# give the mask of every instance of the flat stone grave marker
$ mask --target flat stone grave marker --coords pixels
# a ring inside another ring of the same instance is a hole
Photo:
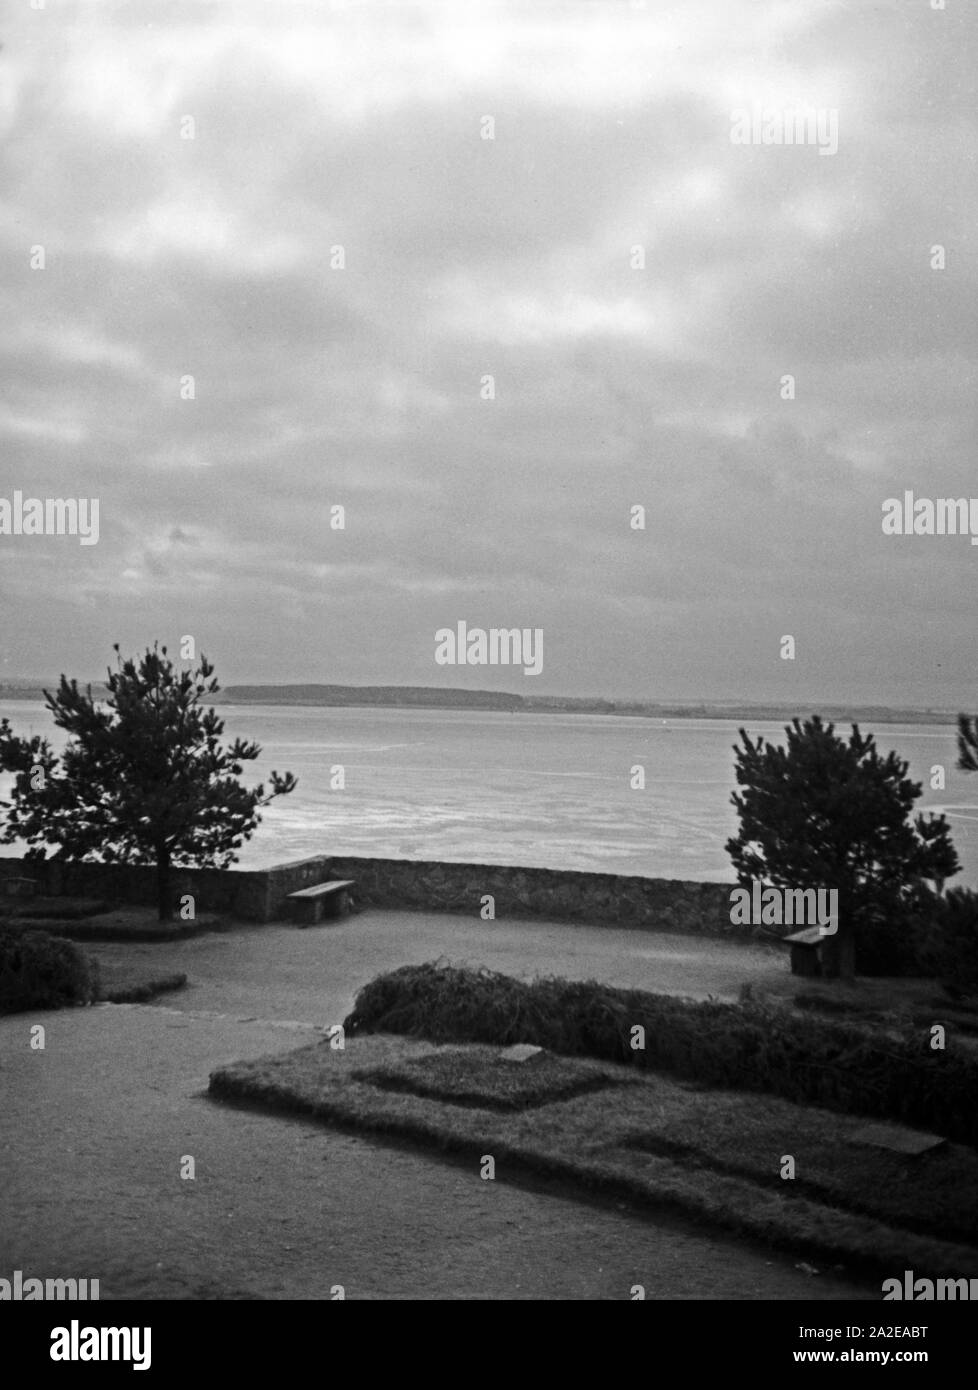
[[[516,1063],[524,1063],[542,1055],[545,1050],[541,1047],[529,1044],[516,1044],[503,1049],[500,1054],[500,1060]]]
[[[866,1125],[848,1136],[851,1143],[886,1149],[893,1152],[912,1156],[916,1156],[947,1144],[947,1140],[943,1137],[907,1128],[903,1126],[880,1123]]]

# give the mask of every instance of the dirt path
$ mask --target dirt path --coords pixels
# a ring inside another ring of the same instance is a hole
[[[167,1008],[120,1005],[0,1019],[4,1122],[0,1147],[0,1275],[100,1278],[103,1297],[328,1298],[333,1285],[343,1285],[347,1298],[615,1299],[642,1283],[648,1298],[803,1299],[878,1297],[830,1274],[812,1277],[794,1268],[797,1261],[696,1230],[684,1221],[652,1222],[609,1206],[585,1205],[553,1192],[482,1181],[472,1169],[330,1131],[314,1124],[225,1107],[203,1095],[210,1070],[229,1060],[294,1048],[311,1035],[305,1030],[174,1011],[170,995]],[[47,1028],[44,1052],[29,1049],[30,1025],[40,1022]],[[195,1159],[195,1180],[179,1177],[184,1154]],[[237,976],[232,995],[246,987]],[[258,979],[249,994],[262,995]]]

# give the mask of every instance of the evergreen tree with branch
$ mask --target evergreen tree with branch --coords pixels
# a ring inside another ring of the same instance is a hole
[[[101,701],[62,675],[57,693],[43,692],[55,725],[67,732],[68,742],[59,756],[41,735],[26,739],[14,736],[7,719],[0,720],[0,770],[14,775],[12,793],[0,805],[6,813],[0,842],[26,842],[28,861],[44,860],[53,846],[56,859],[156,865],[159,920],[173,918],[172,868],[181,866],[228,868],[261,821],[259,809],[297,786],[293,774],[272,772],[269,795],[262,784],[248,789],[238,781],[245,763],[259,758],[260,746],[239,738],[224,746],[224,721],[202,702],[220,691],[212,666],[202,654],[196,670],[176,670],[164,647],[155,646],[138,660],[122,659],[116,644],[117,668],[108,672],[108,695]]]
[[[922,785],[907,778],[908,764],[894,752],[882,757],[872,735],[862,735],[855,724],[847,741],[835,734],[833,725],[816,716],[785,728],[787,746],[773,746],[760,737],[754,743],[741,728],[742,746],[734,745],[736,781],[742,789],[731,797],[740,819],[739,833],[726,844],[741,885],[747,887],[754,880],[779,889],[837,889],[839,915],[837,932],[824,938],[822,957],[826,975],[853,979],[857,934],[878,922],[903,921],[932,882],[940,888],[960,867],[944,815],[910,818]]]

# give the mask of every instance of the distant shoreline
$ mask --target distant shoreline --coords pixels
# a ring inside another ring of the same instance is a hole
[[[818,713],[826,720],[861,724],[913,724],[955,726],[957,712],[931,709],[861,706],[714,702],[662,702],[514,694],[505,692],[418,687],[297,684],[293,685],[231,685],[222,690],[213,703],[224,706],[244,706],[260,704],[314,708],[402,708],[540,714],[598,714],[622,718],[786,721]],[[44,700],[43,686],[24,682],[0,683],[0,699],[39,702]],[[107,688],[100,682],[90,683],[96,696],[105,696]],[[51,682],[48,689],[56,689],[58,682]]]

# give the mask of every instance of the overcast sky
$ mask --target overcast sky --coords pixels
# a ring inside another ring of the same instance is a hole
[[[829,0],[684,0],[680,3],[481,4],[95,3],[10,6],[0,55],[2,132],[0,494],[99,498],[99,544],[68,537],[0,536],[0,676],[102,675],[116,640],[127,651],[193,634],[225,680],[437,684],[652,698],[836,699],[978,707],[978,550],[965,537],[883,536],[880,509],[888,496],[976,496],[974,23],[965,0],[834,3]],[[435,629],[457,624],[543,629],[543,672],[435,665]],[[754,105],[837,112],[838,147],[733,144],[732,113]],[[633,505],[646,507],[646,530],[629,527]],[[346,530],[329,527],[334,505],[345,507]],[[946,247],[946,269],[932,270],[933,245]],[[795,637],[796,660],[779,656],[785,634]]]

